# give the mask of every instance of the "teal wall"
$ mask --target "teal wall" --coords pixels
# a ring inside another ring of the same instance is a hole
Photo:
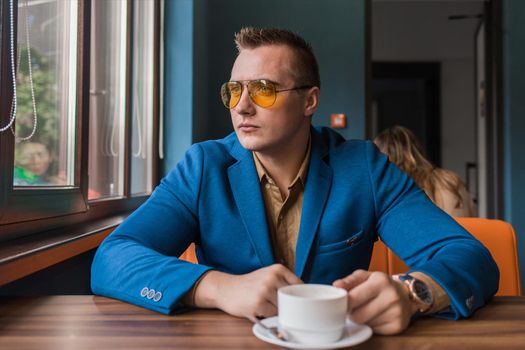
[[[164,159],[162,163],[161,174],[166,174],[181,158],[188,147],[192,144],[193,138],[192,128],[193,124],[192,116],[193,112],[193,40],[194,36],[193,25],[193,0],[167,0],[165,4],[165,40],[164,45],[165,49],[164,66],[165,71],[164,82],[164,138],[165,142],[164,149]]]
[[[525,153],[525,71],[524,67],[525,61],[525,28],[523,24],[525,20],[525,0],[503,0],[503,75],[504,119],[505,159],[504,179],[505,205],[505,219],[512,224],[518,237],[518,245],[520,256],[520,266],[522,285],[525,286]]]
[[[267,0],[263,2],[240,0],[168,0],[166,4],[166,31],[165,38],[166,48],[165,123],[166,157],[164,164],[164,172],[170,169],[179,159],[192,142],[223,137],[232,131],[229,113],[220,103],[219,90],[221,83],[228,80],[236,54],[233,36],[242,26],[281,27],[296,31],[311,43],[320,65],[322,85],[320,106],[314,118],[314,125],[328,125],[330,113],[347,113],[348,127],[340,131],[348,138],[364,138],[365,131],[365,0]],[[192,28],[194,33],[187,33]]]

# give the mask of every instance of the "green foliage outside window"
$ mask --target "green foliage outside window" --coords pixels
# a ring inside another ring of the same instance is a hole
[[[37,128],[35,134],[29,141],[32,142],[41,142],[47,145],[50,151],[55,150],[58,145],[59,130],[58,125],[59,118],[58,114],[57,82],[56,84],[57,74],[53,70],[53,66],[46,57],[39,53],[35,48],[31,48],[31,59],[36,107],[38,119]],[[22,137],[26,137],[31,133],[33,126],[33,109],[27,55],[27,48],[22,48],[20,54],[19,70],[17,73],[17,108],[16,131],[17,136]]]
[[[50,162],[47,175],[56,175],[57,171],[56,155],[59,139],[59,122],[60,118],[58,114],[59,108],[58,103],[57,80],[58,76],[49,59],[43,55],[35,48],[31,48],[31,64],[37,116],[37,126],[34,134],[29,140],[17,140],[15,146],[15,161],[14,176],[16,185],[38,185],[47,184],[41,177],[31,173],[21,165],[23,148],[22,143],[40,143],[46,146],[50,156]],[[17,102],[16,133],[17,137],[22,138],[29,136],[33,129],[34,115],[31,91],[31,86],[27,55],[27,47],[20,50],[17,75]]]

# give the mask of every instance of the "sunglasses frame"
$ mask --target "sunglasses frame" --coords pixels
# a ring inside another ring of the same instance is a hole
[[[221,99],[224,106],[228,109],[232,109],[236,107],[240,101],[242,95],[244,91],[244,87],[248,88],[248,94],[251,101],[258,106],[264,108],[268,108],[274,105],[278,93],[288,91],[299,90],[304,89],[308,89],[314,87],[311,85],[304,85],[287,89],[282,89],[278,90],[276,86],[277,83],[267,79],[256,79],[254,80],[234,81],[230,81],[226,82],[221,85]],[[257,82],[261,82],[265,85],[273,88],[273,100],[271,104],[267,105],[261,105],[254,100],[255,95],[250,89],[250,85]],[[223,96],[226,95],[230,96],[231,101],[231,92],[227,93],[228,85],[229,83],[234,83],[240,85],[241,89],[238,101],[233,105],[227,104]]]

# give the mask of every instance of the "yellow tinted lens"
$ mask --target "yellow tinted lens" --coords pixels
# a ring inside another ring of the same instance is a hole
[[[237,82],[226,82],[221,87],[221,97],[222,101],[226,108],[232,109],[237,105],[239,101],[242,94],[242,85]]]
[[[272,82],[264,80],[256,80],[248,83],[248,91],[251,98],[254,103],[261,107],[270,107],[275,103],[276,97],[275,85]]]

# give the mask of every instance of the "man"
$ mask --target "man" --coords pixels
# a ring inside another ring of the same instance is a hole
[[[92,267],[92,288],[95,293],[117,298],[165,313],[170,313],[186,305],[221,309],[233,315],[248,317],[272,316],[276,314],[276,292],[279,287],[303,282],[331,284],[347,289],[353,320],[370,325],[378,334],[395,334],[405,329],[414,313],[440,313],[441,317],[466,317],[486,302],[497,290],[499,272],[488,251],[451,218],[435,206],[409,178],[391,163],[368,141],[347,141],[328,128],[312,128],[311,119],[319,103],[320,83],[318,67],[310,46],[302,38],[286,30],[244,28],[235,36],[239,52],[232,69],[230,81],[221,88],[222,101],[230,111],[235,132],[222,140],[205,142],[192,146],[182,161],[166,176],[147,202],[127,219],[99,248]],[[377,235],[412,268],[412,273],[394,278],[383,273],[366,271]],[[196,243],[199,265],[176,259],[192,241]]]

